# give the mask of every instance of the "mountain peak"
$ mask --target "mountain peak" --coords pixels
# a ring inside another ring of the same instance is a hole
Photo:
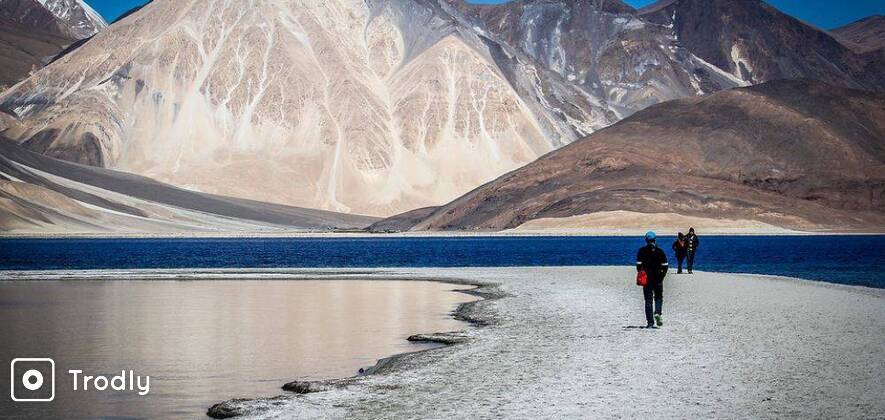
[[[107,24],[101,16],[81,0],[1,0],[0,5],[0,16],[8,19],[21,25],[41,31],[53,33],[71,39],[85,39],[106,28]]]
[[[654,6],[641,11],[643,18],[660,24],[673,25],[679,41],[702,59],[751,84],[774,80],[807,76],[833,84],[879,91],[885,84],[885,77],[870,69],[878,63],[868,63],[856,56],[830,34],[784,13],[760,0],[663,0]]]
[[[71,29],[72,35],[79,39],[87,38],[95,34],[108,26],[103,17],[82,0],[37,0],[41,5],[52,13],[58,19],[68,25]]]
[[[857,52],[864,53],[885,48],[885,16],[881,15],[872,15],[859,20],[831,31],[831,32],[837,39],[848,47]]]

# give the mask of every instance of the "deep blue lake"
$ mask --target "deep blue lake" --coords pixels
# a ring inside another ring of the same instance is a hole
[[[398,267],[557,266],[593,265],[632,265],[643,239],[635,237],[411,237],[343,238],[278,238],[122,239],[0,239],[0,270],[113,269],[156,268],[261,268]],[[694,268],[704,271],[734,272],[779,275],[848,284],[885,288],[885,236],[702,236]],[[675,258],[670,248],[673,237],[659,237],[659,245],[667,251],[675,268]]]

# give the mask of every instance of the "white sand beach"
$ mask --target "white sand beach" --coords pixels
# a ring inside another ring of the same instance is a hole
[[[275,399],[227,403],[229,408],[256,418],[639,418],[885,418],[885,294],[883,290],[765,276],[701,273],[668,276],[665,287],[664,328],[653,330],[634,328],[645,324],[641,291],[634,285],[631,267],[574,267],[568,268],[426,269],[388,271],[371,275],[380,277],[454,279],[500,285],[484,289],[508,296],[463,307],[462,315],[490,325],[467,327],[468,343],[396,357],[373,374],[341,382],[325,391],[301,395],[289,394]]]

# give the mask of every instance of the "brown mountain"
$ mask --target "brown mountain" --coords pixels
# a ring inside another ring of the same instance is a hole
[[[638,12],[646,20],[673,27],[680,44],[702,59],[753,84],[787,78],[810,78],[836,85],[875,91],[885,91],[885,68],[881,60],[871,60],[847,48],[830,34],[783,13],[761,0],[663,0]]]
[[[135,173],[200,191],[313,208],[387,216],[412,208],[440,205],[543,154],[601,129],[653,104],[786,77],[808,77],[859,88],[885,91],[884,73],[833,38],[758,1],[682,0],[640,12],[616,0],[526,0],[491,6],[468,5],[461,0],[380,0],[365,2],[268,1],[234,2],[157,0],[144,7],[1,96],[0,107],[16,115],[20,125],[4,134],[36,152],[62,159]]]
[[[44,63],[57,54],[74,41],[53,32],[39,30],[28,27],[4,17],[0,17],[0,91],[4,90],[28,76],[32,70],[42,67]]]
[[[831,31],[832,34],[844,44],[857,52],[864,53],[879,50],[885,48],[885,16],[881,15],[875,15],[857,21]]]
[[[62,53],[70,51],[81,45],[92,35],[106,26],[102,19],[87,5],[78,0],[1,0],[0,5],[0,93],[28,76],[31,72],[44,66]],[[0,116],[0,132],[4,131],[5,125]]]
[[[885,95],[835,87],[820,82],[783,80],[660,104],[643,110],[615,125],[551,153],[522,168],[505,175],[437,209],[391,218],[375,225],[375,229],[450,230],[498,230],[516,227],[532,219],[555,218],[619,210],[643,213],[672,213],[694,217],[758,221],[777,226],[807,230],[882,230],[885,225]]]
[[[48,9],[36,0],[3,0],[0,4],[0,17],[5,18],[6,20],[14,22],[23,27],[33,29],[38,31],[51,33],[64,38],[75,38],[67,24],[61,20]]]
[[[757,0],[677,0],[638,11],[616,0],[522,0],[494,6],[469,5],[460,0],[376,0],[365,2],[268,1],[236,2],[156,0],[0,96],[0,108],[18,123],[4,134],[30,150],[51,157],[142,175],[187,189],[309,208],[387,216],[409,209],[443,204],[548,152],[589,135],[653,104],[782,78],[813,77],[831,84],[885,92],[883,61],[869,60],[840,44],[830,34],[793,19]],[[75,0],[53,0],[54,4],[74,4]]]
[[[92,36],[108,26],[102,17],[83,0],[2,0],[0,4],[0,17],[4,17],[25,26],[39,30],[53,33],[74,39],[84,39]]]

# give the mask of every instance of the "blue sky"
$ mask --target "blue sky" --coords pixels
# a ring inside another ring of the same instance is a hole
[[[147,0],[83,0],[102,15],[107,22],[111,22],[124,13],[132,8],[143,4],[147,2]]]
[[[857,20],[864,17],[876,14],[885,15],[885,0],[766,0],[771,4],[783,11],[798,18],[822,28],[831,29]],[[121,14],[135,6],[143,4],[146,0],[86,0],[89,4],[104,16],[107,21],[112,21]],[[654,2],[656,0],[623,0],[634,7],[641,7]],[[469,0],[478,3],[500,3],[508,0]]]

